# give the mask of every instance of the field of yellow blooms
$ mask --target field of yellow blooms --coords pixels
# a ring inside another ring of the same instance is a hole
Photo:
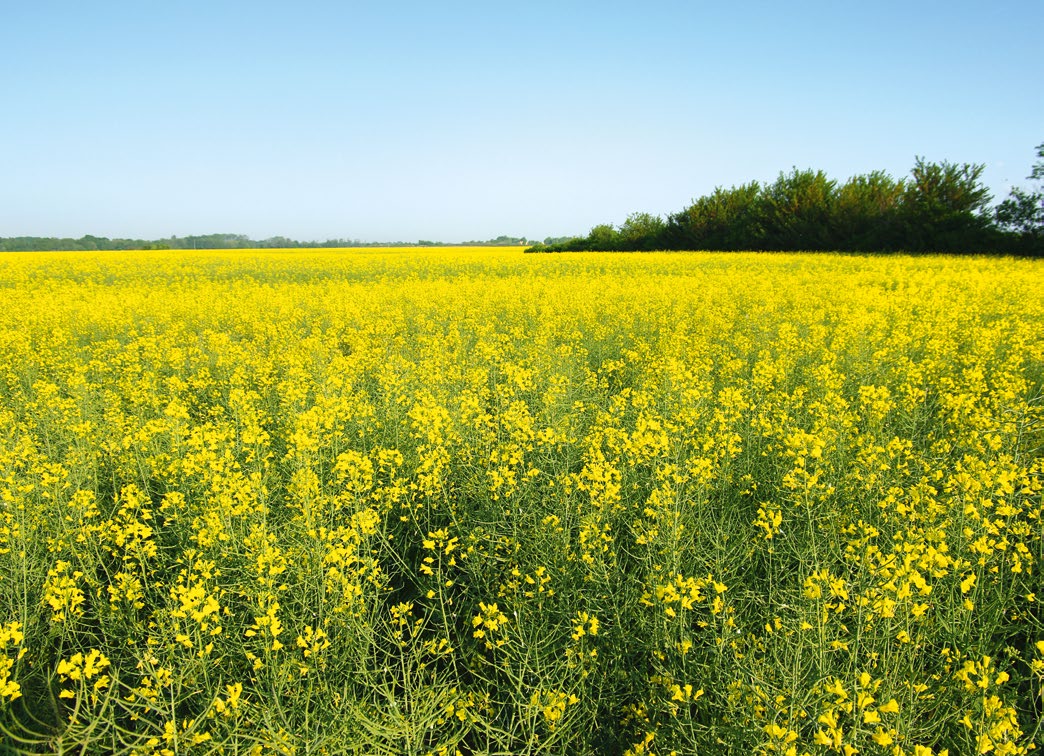
[[[523,255],[519,249],[376,250],[4,254],[0,260],[0,738],[4,751],[160,754],[857,754],[904,755],[1022,754],[1044,745],[1044,501],[1044,267],[1029,260],[758,254]]]

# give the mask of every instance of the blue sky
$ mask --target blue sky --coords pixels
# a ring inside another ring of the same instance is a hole
[[[999,200],[1012,184],[1023,185],[1044,134],[1044,57],[1039,53],[1044,1],[999,2],[567,2],[484,3],[474,2],[72,2],[0,0],[0,107],[0,235],[162,237],[226,231],[264,238],[461,241],[505,234],[536,238],[582,233],[598,222],[621,223],[631,211],[670,214],[716,186],[771,179],[793,167],[822,169],[838,180],[879,168],[904,177],[916,158],[986,164],[984,179]]]

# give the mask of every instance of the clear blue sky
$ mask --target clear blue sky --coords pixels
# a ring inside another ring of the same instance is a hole
[[[314,239],[460,241],[506,234],[536,238],[581,233],[600,222],[621,223],[633,210],[667,215],[717,186],[772,179],[792,167],[822,169],[838,180],[879,168],[904,177],[916,158],[986,164],[985,180],[999,200],[1013,183],[1023,185],[1044,134],[1044,1],[994,2],[611,2],[245,2],[73,2],[0,0],[0,235],[160,237],[218,232]]]

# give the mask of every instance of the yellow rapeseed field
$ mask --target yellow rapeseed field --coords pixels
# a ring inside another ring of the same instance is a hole
[[[1023,754],[1044,744],[1044,563],[1044,275],[1039,262],[1006,259],[711,253],[524,255],[518,249],[369,250],[2,254],[0,273],[0,742],[9,751],[152,754],[857,754],[904,755]]]

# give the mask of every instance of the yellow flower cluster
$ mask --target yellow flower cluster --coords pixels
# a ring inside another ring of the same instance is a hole
[[[21,696],[20,684],[13,679],[12,673],[16,661],[22,658],[25,654],[27,649],[23,646],[24,634],[18,621],[0,625],[0,696],[12,701]],[[16,651],[15,660],[10,657],[9,645],[12,651]]]
[[[533,692],[530,703],[534,707],[539,709],[549,727],[554,728],[565,715],[568,707],[579,703],[579,698],[574,694],[569,694],[559,691]]]
[[[506,634],[508,622],[508,618],[499,608],[497,603],[488,604],[479,602],[479,611],[472,619],[473,632],[472,637],[483,640],[486,650],[502,647],[507,641]]]
[[[110,666],[110,661],[107,656],[96,649],[93,649],[86,654],[78,652],[66,659],[60,660],[55,670],[62,681],[78,683],[83,687],[89,688],[92,699],[96,699],[98,694],[106,689],[112,683],[109,674],[103,674],[103,670]],[[72,699],[77,697],[77,691],[70,688],[64,688],[59,692],[59,697]]]

